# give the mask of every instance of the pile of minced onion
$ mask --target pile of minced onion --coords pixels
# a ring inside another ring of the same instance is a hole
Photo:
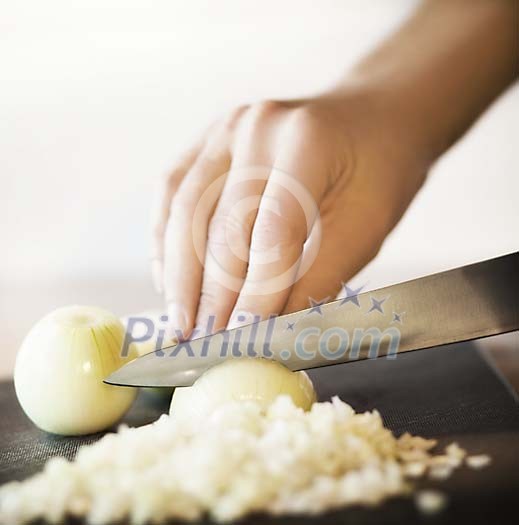
[[[390,497],[411,493],[409,480],[424,476],[437,480],[445,479],[464,462],[472,468],[480,468],[490,463],[487,456],[466,457],[466,452],[456,444],[449,445],[441,455],[431,455],[437,442],[405,434],[398,439],[384,425],[378,411],[356,414],[351,407],[336,397],[330,402],[315,402],[315,392],[309,377],[302,372],[293,373],[277,362],[247,358],[225,362],[203,374],[192,387],[179,389],[174,394],[169,415],[164,415],[153,424],[137,428],[120,427],[117,433],[108,434],[94,444],[81,447],[72,462],[60,457],[50,459],[42,472],[22,482],[12,482],[0,487],[0,523],[14,525],[40,518],[56,523],[68,516],[86,517],[90,523],[105,524],[128,518],[134,523],[161,522],[176,518],[194,520],[207,515],[217,521],[235,520],[255,511],[273,514],[312,514],[347,505],[375,505]],[[447,504],[445,496],[437,490],[424,490],[416,494],[416,504],[425,513],[437,512]],[[63,329],[61,314],[50,321]],[[37,332],[44,335],[54,331],[47,326]],[[95,354],[89,342],[85,355]],[[33,410],[32,417],[36,421],[38,412]],[[82,320],[90,325],[91,318]]]
[[[308,412],[296,407],[289,396],[280,396],[264,411],[255,401],[230,401],[199,422],[197,428],[186,428],[172,415],[164,415],[155,423],[139,428],[121,427],[117,434],[108,434],[95,444],[81,447],[74,461],[57,458],[50,459],[42,472],[23,482],[12,482],[0,488],[0,522],[15,525],[41,517],[55,523],[68,515],[85,517],[90,523],[105,524],[128,518],[135,524],[150,522],[160,523],[174,518],[196,520],[207,514],[216,521],[235,520],[255,511],[273,514],[313,514],[348,505],[375,505],[390,497],[410,493],[408,480],[428,474],[432,477],[435,469],[442,468],[443,475],[461,465],[466,453],[454,444],[448,447],[445,454],[432,456],[429,451],[436,442],[405,434],[398,439],[387,429],[376,411],[356,415],[351,407],[336,397],[330,402],[315,403]],[[417,502],[425,512],[439,511],[445,504],[445,497],[438,491],[418,493]]]

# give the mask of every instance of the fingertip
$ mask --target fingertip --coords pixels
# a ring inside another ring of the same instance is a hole
[[[168,322],[169,326],[168,335],[172,338],[176,338],[180,341],[188,338],[191,332],[191,326],[188,320],[187,312],[183,306],[177,303],[170,303],[167,308],[168,314]]]

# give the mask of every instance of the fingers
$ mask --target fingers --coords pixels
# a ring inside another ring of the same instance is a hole
[[[152,208],[151,213],[152,242],[151,255],[151,268],[153,284],[158,294],[163,292],[163,272],[164,250],[164,237],[168,221],[171,204],[173,197],[186,173],[191,167],[200,151],[202,146],[202,142],[200,142],[184,154],[170,173],[160,181]]]
[[[374,239],[362,193],[353,194],[352,203],[331,202],[340,167],[337,163],[337,147],[310,113],[274,105],[260,106],[259,113],[246,109],[235,116],[235,124],[224,133],[212,133],[182,174],[170,181],[157,208],[155,252],[159,258],[164,255],[164,288],[170,323],[180,337],[188,337],[194,326],[214,331],[226,326],[230,328],[251,320],[250,314],[265,318],[270,315],[307,307],[309,297],[320,299],[339,291],[341,283],[373,257],[373,246],[380,246],[381,239]],[[325,219],[321,246],[320,208]],[[366,223],[370,224],[366,235],[362,235]],[[211,316],[213,325],[206,325]],[[240,318],[242,311],[249,314]]]
[[[269,117],[252,110],[244,116],[237,130],[231,167],[222,193],[209,227],[202,290],[196,324],[202,330],[210,332],[225,328],[229,319],[247,272],[251,234],[260,200],[264,190],[269,172],[268,166],[272,160],[269,151],[269,137],[272,141],[272,135],[264,117]]]
[[[315,222],[319,217],[319,204],[325,192],[325,177],[321,176],[327,168],[325,162],[321,156],[313,154],[312,144],[307,142],[311,138],[305,133],[300,136],[291,134],[290,140],[283,140],[283,148],[275,159],[276,168],[271,171],[254,225],[251,239],[250,258],[246,277],[235,306],[229,327],[235,327],[243,322],[237,317],[244,312],[251,313],[264,318],[282,311],[288,298],[302,261],[304,244]],[[242,316],[243,320],[249,322],[251,316]],[[285,169],[276,169],[280,165]]]
[[[165,236],[164,251],[164,290],[168,311],[169,323],[177,336],[187,337],[193,328],[199,299],[202,279],[202,266],[208,222],[214,210],[215,201],[222,189],[224,181],[221,177],[229,170],[230,156],[226,138],[221,134],[216,134],[208,141],[182,181],[172,201]],[[209,193],[216,196],[215,200],[207,197]]]

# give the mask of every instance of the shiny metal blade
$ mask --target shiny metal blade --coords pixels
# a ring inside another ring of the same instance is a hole
[[[399,353],[494,335],[519,329],[519,252],[357,295],[354,290],[347,289],[346,297],[327,304],[316,304],[305,310],[186,342],[148,354],[129,363],[109,376],[105,381],[111,384],[133,386],[189,386],[207,369],[223,360],[251,356],[278,360],[293,370],[307,369],[363,359],[380,357],[395,358]]]

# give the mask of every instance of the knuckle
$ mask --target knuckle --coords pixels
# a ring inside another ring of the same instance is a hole
[[[249,242],[251,225],[249,221],[245,218],[232,213],[217,212],[211,220],[209,225],[208,236],[208,244],[212,247],[218,248],[224,246],[224,247],[237,245]]]
[[[174,196],[172,200],[170,212],[171,216],[177,217],[179,213],[185,213],[187,212],[191,214],[195,209],[199,202],[204,190],[203,185],[193,182],[186,184],[182,184],[179,190]]]
[[[256,119],[260,119],[267,118],[279,113],[283,107],[282,103],[274,100],[266,100],[253,104],[249,109],[249,113],[252,117]]]
[[[236,126],[240,119],[249,109],[251,105],[244,104],[235,108],[229,112],[227,116],[223,118],[222,124],[223,128],[227,130],[233,130]]]
[[[329,118],[318,108],[307,105],[293,109],[287,121],[288,130],[300,148],[304,151],[308,148],[317,148],[321,151],[322,159],[328,159],[335,158],[337,149],[338,139],[336,134],[330,134],[329,122]]]
[[[297,108],[292,111],[292,120],[296,126],[301,127],[306,129],[311,128],[315,126],[317,122],[317,118],[314,112],[307,106],[302,106]]]
[[[197,170],[203,172],[207,170],[211,170],[217,168],[219,165],[219,158],[215,152],[217,148],[213,146],[219,146],[222,141],[220,136],[216,135],[208,139],[208,147],[203,150],[199,155],[196,161],[196,165],[195,166]],[[192,184],[197,184],[195,183],[189,183]]]
[[[230,213],[225,216],[225,227],[228,235],[232,238],[241,239],[247,239],[250,235],[251,222],[242,214]]]
[[[303,244],[306,236],[302,225],[281,215],[275,214],[264,214],[255,224],[252,234],[252,244],[257,251],[267,250],[276,246],[283,248],[289,248],[298,246]]]
[[[226,239],[225,228],[226,230],[226,216],[220,213],[216,213],[213,217],[210,222],[208,228],[208,243],[209,247],[217,247],[225,245]]]
[[[321,121],[321,118],[316,114],[315,110],[307,106],[303,106],[292,110],[291,119],[292,125],[296,131],[297,130],[306,134],[311,133],[317,133],[319,129]]]
[[[190,170],[188,177],[191,179],[196,179],[198,184],[204,180],[207,180],[209,174],[214,175],[222,175],[227,171],[228,153],[228,136],[223,132],[217,132],[207,139],[205,146],[199,154],[196,160]]]
[[[276,101],[269,100],[265,101],[259,102],[250,106],[244,118],[247,122],[249,129],[253,131],[267,124],[281,112],[283,107],[281,103]]]

